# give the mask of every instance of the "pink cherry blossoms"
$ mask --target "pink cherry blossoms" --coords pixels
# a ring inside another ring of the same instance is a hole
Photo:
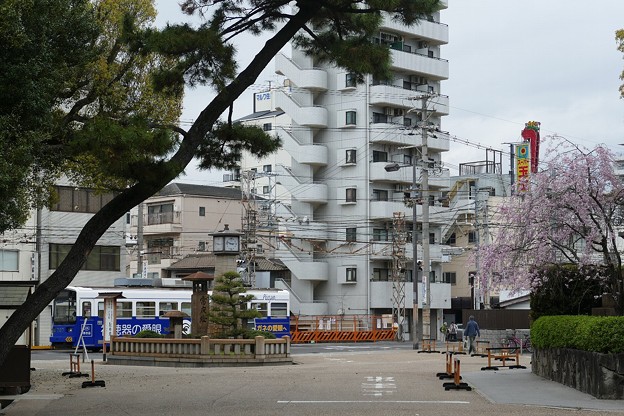
[[[531,176],[528,191],[504,199],[499,206],[491,207],[489,234],[480,240],[490,242],[480,246],[476,254],[479,261],[479,280],[482,288],[520,290],[531,289],[532,273],[543,267],[555,264],[598,265],[605,266],[610,275],[608,283],[617,299],[622,291],[621,258],[617,248],[618,227],[624,224],[622,205],[624,201],[624,185],[615,173],[614,156],[605,146],[598,146],[591,150],[581,148],[559,137],[552,137],[538,173]]]

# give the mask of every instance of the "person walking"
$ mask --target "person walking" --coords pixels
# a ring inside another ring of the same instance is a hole
[[[478,323],[474,320],[474,316],[471,315],[464,331],[464,337],[468,337],[469,343],[468,352],[469,356],[473,351],[476,352],[475,338],[480,336],[480,331]]]
[[[449,327],[449,341],[457,341],[457,324],[456,326],[455,322],[451,322],[450,326]]]

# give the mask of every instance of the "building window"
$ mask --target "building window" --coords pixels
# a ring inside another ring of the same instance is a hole
[[[348,87],[355,88],[357,84],[357,79],[355,74],[351,73],[347,73],[345,76],[345,86]]]
[[[127,214],[126,212],[126,224],[131,224],[131,215],[129,211]]]
[[[82,270],[95,271],[120,271],[120,247],[110,246],[95,246],[89,255],[86,262],[82,265]],[[65,258],[73,245],[67,244],[49,244],[49,269],[56,269]]]
[[[446,244],[449,245],[455,245],[456,243],[456,234],[454,233],[452,233],[448,240]]]
[[[474,231],[469,231],[468,236],[468,242],[471,243],[476,243],[477,239],[476,232]]]
[[[376,201],[388,201],[388,191],[386,190],[373,189],[373,200]]]
[[[356,125],[356,111],[348,111],[344,114],[346,114],[346,118],[345,121],[346,125]]]
[[[166,203],[164,204],[152,205],[148,205],[148,213],[147,224],[150,225],[164,224],[169,223],[173,223],[174,215],[174,203]]]
[[[199,216],[204,217],[206,212],[206,211],[205,207],[199,207]]]
[[[346,191],[346,202],[355,202],[357,201],[357,197],[356,193],[357,189],[355,188],[347,188]]]
[[[263,168],[263,172],[272,172],[272,165],[268,164],[270,165],[264,165]]]
[[[404,126],[407,127],[411,126],[412,124],[412,119],[408,117],[404,117],[403,122]]]
[[[429,243],[431,244],[435,244],[435,233],[429,233]]]
[[[272,123],[264,123],[263,126],[263,131],[271,131],[272,129]]]
[[[347,149],[346,152],[345,159],[345,163],[350,164],[356,164],[356,149]]]
[[[384,114],[375,112],[373,112],[373,123],[387,123],[388,121],[388,116]]]
[[[57,186],[56,189],[58,197],[58,201],[50,207],[50,211],[76,212],[87,213],[96,213],[116,195],[112,193],[106,193],[90,189],[69,187],[65,186]]]
[[[385,268],[373,268],[373,275],[372,280],[375,281],[389,281],[389,269]]]
[[[373,150],[373,162],[387,162],[388,160],[388,153],[383,151],[379,151]]]
[[[269,194],[270,190],[269,186],[263,186],[263,194]]]
[[[198,251],[202,252],[206,250],[206,242],[204,241],[199,241],[198,244]]]
[[[15,250],[0,250],[0,271],[19,271],[19,251]]]
[[[383,228],[374,228],[373,231],[373,241],[388,241],[388,230],[387,230]]]
[[[346,231],[346,238],[345,238],[347,242],[356,242],[357,240],[357,228],[347,228]]]
[[[346,268],[346,281],[349,282],[356,282],[357,280],[357,268],[356,268],[348,267],[350,268]]]
[[[449,283],[453,285],[457,284],[456,283],[456,272],[444,272],[443,275],[443,283]]]

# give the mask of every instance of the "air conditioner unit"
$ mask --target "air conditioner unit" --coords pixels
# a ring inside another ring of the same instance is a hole
[[[385,107],[384,110],[384,114],[386,115],[390,115],[390,116],[394,115],[394,109],[390,107]]]
[[[428,43],[425,41],[420,41],[418,45],[419,49],[429,48],[427,47],[429,46]]]
[[[403,116],[404,114],[404,110],[400,108],[395,108],[394,111],[394,116]]]

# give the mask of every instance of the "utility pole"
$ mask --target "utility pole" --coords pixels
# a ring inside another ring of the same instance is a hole
[[[143,237],[144,217],[144,204],[140,203],[138,206],[137,227],[137,274],[141,277],[147,277],[143,275],[143,269],[144,241]]]
[[[432,97],[429,93],[421,97],[421,106],[423,124],[422,131],[421,163],[422,167],[421,173],[422,195],[422,238],[423,256],[422,265],[423,271],[422,275],[423,287],[423,311],[422,315],[423,325],[423,330],[422,335],[423,339],[431,339],[431,309],[430,276],[431,269],[430,258],[429,227],[429,180],[428,139],[427,135],[429,126],[427,124],[428,117],[426,116],[428,99]]]
[[[403,334],[405,330],[406,309],[405,304],[405,247],[406,243],[405,222],[405,214],[402,212],[393,212],[393,219],[392,250],[393,264],[392,271],[393,293],[392,299],[393,301],[393,315],[394,321],[397,325],[396,328],[395,339],[398,341],[403,341]]]

